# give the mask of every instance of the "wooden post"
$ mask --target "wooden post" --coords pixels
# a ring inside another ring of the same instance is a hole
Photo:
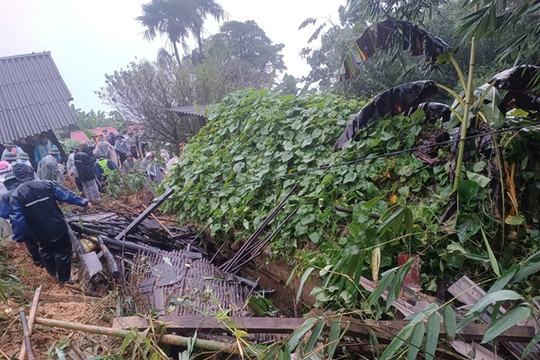
[[[23,330],[24,338],[23,342],[25,345],[27,355],[29,360],[34,360],[33,350],[32,349],[30,337],[30,333],[24,310],[20,312],[20,316]]]
[[[31,307],[28,321],[28,325],[29,335],[31,335],[32,334],[35,317],[39,300],[41,294],[42,286],[39,286],[35,291]],[[27,354],[26,345],[24,341],[21,347],[19,358],[20,360],[24,360]]]

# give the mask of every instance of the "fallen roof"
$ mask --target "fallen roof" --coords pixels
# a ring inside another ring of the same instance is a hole
[[[192,106],[174,107],[166,109],[168,111],[172,111],[178,113],[182,116],[189,116],[206,117],[205,114],[205,110],[208,105],[202,105],[200,106]]]
[[[49,52],[41,52],[0,58],[0,142],[2,143],[8,140],[17,140],[22,137],[34,135],[50,129],[55,130],[77,122],[69,107],[72,96],[61,76]]]

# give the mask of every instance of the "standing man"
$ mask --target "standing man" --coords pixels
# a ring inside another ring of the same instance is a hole
[[[126,155],[130,152],[128,143],[125,139],[124,141],[124,135],[120,134],[116,136],[115,149],[119,157],[119,163],[122,165],[126,158]]]
[[[73,178],[76,184],[78,190],[81,192],[83,191],[82,183],[79,177],[79,175],[77,169],[75,165],[75,154],[79,151],[79,147],[78,146],[74,146],[70,148],[72,151],[68,157],[66,165],[67,172],[69,176]]]
[[[11,199],[13,235],[13,241],[20,241],[30,234],[34,234],[39,242],[39,251],[48,274],[57,279],[61,285],[67,283],[72,283],[71,274],[71,260],[72,246],[68,232],[68,227],[63,214],[56,201],[66,202],[86,208],[89,204],[88,200],[82,198],[65,188],[50,181],[34,180],[32,169],[23,164],[15,164],[13,173],[21,183],[13,193]]]
[[[18,146],[12,141],[6,141],[3,145],[5,149],[4,150],[2,153],[1,159],[0,160],[5,160],[5,156],[10,152],[16,155],[23,152],[23,149]]]
[[[99,201],[101,200],[94,170],[96,159],[92,153],[92,149],[88,147],[87,142],[82,142],[79,146],[80,151],[77,152],[74,157],[75,166],[79,175],[80,181],[81,181],[85,196],[91,201]]]
[[[47,138],[46,133],[42,132],[39,136],[39,141],[34,150],[34,159],[37,165],[44,157],[45,157],[50,154],[51,149],[58,149],[54,144],[50,143],[49,139]]]
[[[58,160],[57,159],[60,151],[56,148],[52,148],[49,155],[46,156],[38,163],[37,170],[38,177],[42,180],[49,180],[57,183],[64,186],[65,180],[63,175],[63,171],[59,168]]]
[[[4,184],[8,191],[0,197],[0,218],[9,220],[12,213],[10,205],[11,195],[20,184],[19,180],[15,176],[11,171],[5,178]],[[32,258],[34,265],[38,267],[43,267],[42,259],[39,250],[39,246],[38,242],[32,234],[28,234],[28,236],[25,236],[22,240],[25,244],[26,247]],[[33,174],[33,168],[30,167],[30,169]]]

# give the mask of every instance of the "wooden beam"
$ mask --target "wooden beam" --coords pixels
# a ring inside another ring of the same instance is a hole
[[[168,331],[183,334],[198,332],[226,332],[229,328],[242,329],[253,334],[258,333],[291,334],[307,320],[303,318],[238,317],[232,317],[226,321],[221,321],[211,317],[195,316],[161,316],[156,320],[165,325]],[[369,337],[369,330],[373,330],[379,339],[390,341],[404,327],[410,323],[409,321],[381,321],[363,320],[347,317],[341,317],[342,327],[347,324],[348,328],[345,334],[349,336],[365,338]],[[501,334],[497,339],[501,341],[529,342],[535,335],[535,329],[531,326],[514,326]],[[112,328],[117,329],[130,329],[135,328],[142,330],[149,328],[150,324],[146,318],[134,316],[114,318]],[[481,340],[489,326],[485,324],[469,324],[460,331],[456,337],[468,341]],[[441,323],[440,336],[445,336],[445,330]],[[329,316],[327,330],[332,320]]]
[[[175,191],[171,188],[166,190],[163,194],[156,199],[151,206],[150,206],[144,211],[135,219],[120,233],[114,238],[117,240],[121,240],[134,229],[147,217],[152,213]]]

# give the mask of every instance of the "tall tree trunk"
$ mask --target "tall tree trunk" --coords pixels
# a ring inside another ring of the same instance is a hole
[[[174,51],[175,55],[178,65],[179,66],[181,65],[181,61],[180,58],[179,53],[176,42],[174,41],[172,41]]]

